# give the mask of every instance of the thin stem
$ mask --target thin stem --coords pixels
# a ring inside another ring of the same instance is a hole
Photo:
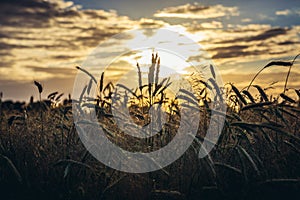
[[[40,137],[42,138],[42,135],[44,131],[43,122],[43,113],[42,106],[41,93],[39,93],[39,97],[40,107],[40,111],[41,125],[41,136]],[[40,140],[42,141],[42,139]]]
[[[290,65],[287,75],[285,82],[284,89],[283,93],[285,94],[286,89],[288,81],[288,79],[290,75],[291,69],[294,63],[297,58],[300,54],[299,54],[293,59],[292,64],[292,65]]]
[[[248,91],[250,87],[256,78],[265,68],[265,67],[260,70],[258,72],[253,78],[248,86],[246,90]]]

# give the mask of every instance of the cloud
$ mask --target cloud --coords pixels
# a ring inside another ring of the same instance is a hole
[[[65,77],[71,76],[71,77],[76,74],[76,72],[75,68],[69,68],[55,67],[47,68],[36,66],[28,66],[30,67],[26,67],[38,73],[40,72],[45,73],[56,74],[56,76],[53,76],[53,78],[59,76],[60,74],[62,78]]]
[[[276,13],[274,14],[278,15],[282,15],[286,16],[291,14],[292,13],[291,10],[287,9],[286,10],[282,10],[276,11]]]
[[[265,30],[261,33],[259,32],[255,35],[251,36],[241,37],[230,40],[226,40],[225,38],[222,42],[219,43],[227,43],[244,42],[261,41],[276,37],[277,36],[281,35],[285,35],[287,33],[288,29],[286,28],[272,28]]]
[[[187,4],[175,7],[168,7],[156,12],[153,17],[166,18],[176,18],[197,19],[201,19],[216,18],[228,16],[238,16],[239,12],[237,7],[226,7],[220,4],[211,6],[205,6],[195,3],[193,4]]]
[[[125,16],[120,16],[113,10],[108,11],[100,10],[83,10],[77,5],[70,1],[66,2],[62,0],[0,0],[0,22],[1,26],[0,33],[0,54],[1,58],[0,65],[1,80],[31,80],[37,77],[44,79],[65,75],[65,70],[49,70],[52,69],[65,68],[69,69],[81,64],[87,55],[104,40],[116,34],[132,28],[143,27],[161,27],[167,24],[161,21],[150,19],[142,19],[139,21],[132,20]]]
[[[252,19],[248,18],[245,18],[240,21],[244,22],[252,22]]]
[[[83,10],[72,2],[66,2],[62,0],[0,0],[0,22],[1,26],[0,33],[0,91],[13,96],[14,88],[23,88],[15,85],[26,82],[31,84],[34,79],[39,80],[52,89],[58,86],[56,80],[69,85],[64,85],[62,91],[72,88],[72,78],[75,74],[74,66],[79,65],[93,49],[106,39],[118,33],[135,28],[161,28],[169,25],[164,20],[148,19],[144,18],[137,20],[133,20],[126,16],[119,16],[116,11],[92,10]],[[199,42],[208,53],[207,57],[194,55],[202,51],[193,48],[194,53],[189,60],[198,62],[211,57],[228,79],[232,76],[232,81],[241,83],[249,79],[245,75],[240,79],[232,74],[238,74],[238,69],[253,73],[253,66],[263,66],[268,60],[278,58],[286,58],[297,54],[300,47],[300,26],[284,27],[277,27],[267,24],[249,24],[245,25],[233,24],[228,24],[217,18],[232,16],[237,16],[239,12],[237,7],[226,7],[221,5],[205,6],[197,4],[188,4],[180,6],[166,8],[155,13],[154,17],[169,17],[182,18],[178,21],[193,19],[182,24],[185,27],[173,26],[173,30],[183,34],[188,33],[189,37]],[[138,59],[131,56],[124,58],[123,62],[116,63],[108,70],[113,79],[117,79],[126,69],[128,58],[134,61]],[[240,22],[249,23],[250,19],[245,18]],[[180,48],[187,48],[188,44],[181,44]],[[205,22],[191,21],[203,18]],[[150,36],[151,32],[143,34]],[[297,14],[296,10],[289,11]],[[119,38],[123,40],[131,38]],[[280,75],[274,75],[275,79]],[[7,87],[5,83],[11,83]],[[21,98],[27,94],[23,93]],[[119,40],[114,41],[119,44]]]
[[[203,36],[199,42],[207,52],[216,64],[221,67],[222,72],[226,73],[231,70],[231,73],[238,73],[237,65],[243,71],[249,67],[249,73],[254,70],[252,66],[263,66],[268,60],[272,60],[280,58],[289,58],[297,54],[300,47],[300,38],[299,36],[300,26],[293,26],[289,28],[283,27],[276,27],[266,24],[230,25],[221,29],[206,29],[198,23],[190,23],[185,25],[186,29],[196,35],[202,34]],[[189,60],[197,61],[201,61],[201,55],[197,56],[191,56]]]
[[[218,21],[204,22],[199,24],[199,23],[195,21],[191,23],[187,23],[183,24],[184,26],[188,27],[188,30],[192,32],[196,30],[198,31],[200,30],[215,29],[219,29],[223,28],[223,26],[222,22]]]
[[[1,5],[1,25],[15,25],[17,22],[19,26],[30,27],[47,27],[51,23],[51,19],[58,17],[69,17],[80,16],[77,11],[79,7],[78,6],[74,6],[72,2],[66,2],[59,0],[46,1],[42,0],[15,0],[11,1],[6,0],[0,1]]]
[[[300,10],[298,9],[291,9],[293,10],[289,9],[284,9],[286,10],[279,10],[275,12],[276,15],[281,16],[285,16],[296,15],[300,15]]]
[[[260,53],[261,52],[257,51],[249,52],[243,51],[249,47],[246,45],[229,45],[231,46],[222,47],[218,47],[210,49],[209,50],[209,51],[218,52],[213,56],[211,57],[214,59],[227,58],[238,57],[242,57],[246,55],[254,54],[256,55]]]

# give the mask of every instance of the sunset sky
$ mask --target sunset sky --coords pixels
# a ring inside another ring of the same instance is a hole
[[[54,0],[0,0],[0,89],[3,93],[4,99],[28,100],[31,95],[36,94],[36,89],[32,83],[34,79],[44,84],[45,92],[45,97],[51,92],[57,91],[71,94],[76,72],[75,66],[80,65],[94,48],[112,36],[127,30],[139,28],[159,28],[168,27],[176,31],[187,34],[202,46],[219,69],[223,78],[224,82],[232,82],[241,88],[249,83],[254,74],[267,63],[271,60],[286,59],[290,60],[300,52],[300,1],[288,0],[256,0],[248,1],[226,0],[204,0],[200,1],[178,0],[161,1],[157,0],[146,1],[134,0],[76,0],[72,1]],[[279,81],[276,86],[280,87],[283,83],[287,69],[283,67],[269,68],[257,81],[265,86],[275,81]],[[289,85],[290,88],[300,88],[300,73],[299,62],[297,62],[292,72]],[[191,54],[189,60],[196,60],[200,58]],[[126,58],[122,64],[126,65]]]

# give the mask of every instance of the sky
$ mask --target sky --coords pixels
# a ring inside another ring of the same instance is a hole
[[[247,85],[256,72],[271,60],[291,59],[300,53],[300,1],[288,0],[255,0],[249,1],[227,0],[204,0],[200,1],[178,0],[161,1],[155,0],[150,1],[128,0],[75,0],[71,1],[55,0],[0,0],[0,89],[3,93],[4,99],[23,100],[28,100],[32,94],[36,97],[36,89],[32,83],[34,79],[41,82],[45,88],[44,97],[51,92],[58,91],[67,94],[72,92],[76,71],[75,66],[81,65],[89,54],[100,44],[117,34],[137,28],[161,28],[168,27],[183,34],[187,34],[203,47],[220,71],[224,82],[232,82],[241,88]],[[280,66],[269,69],[258,79],[258,83],[266,87],[273,82],[277,81],[276,86],[281,89],[288,69]],[[289,88],[300,88],[299,71],[298,62],[296,62],[289,84]],[[114,73],[110,72],[115,78],[123,73],[121,65],[131,64],[137,58],[129,57],[121,59]],[[191,53],[188,59],[194,61],[201,58]]]

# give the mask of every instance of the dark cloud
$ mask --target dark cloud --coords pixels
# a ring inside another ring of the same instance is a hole
[[[70,59],[77,58],[77,56],[65,55],[59,55],[57,56],[53,56],[54,59],[61,60],[66,60]]]
[[[15,0],[13,1],[0,1],[0,16],[2,25],[8,25],[13,26],[17,25],[23,27],[46,27],[50,25],[51,19],[58,17],[70,17],[81,16],[76,11],[75,7],[69,6],[65,3],[61,1],[55,1],[33,0]]]
[[[104,20],[108,20],[108,17],[107,16],[103,16],[99,15],[100,14],[93,10],[83,10],[82,12],[86,15],[92,18],[95,18]]]
[[[253,41],[264,40],[274,37],[281,35],[285,35],[287,33],[288,29],[284,28],[274,28],[269,30],[268,30],[263,33],[256,36],[250,37],[245,39],[246,42]]]
[[[217,52],[214,56],[211,57],[214,59],[226,58],[241,57],[249,55],[257,55],[262,52],[256,51],[247,52],[243,51],[249,47],[246,45],[233,45],[231,46],[222,47],[218,47],[214,48],[208,50],[210,51]]]
[[[234,45],[232,46],[222,47],[218,47],[210,49],[212,51],[231,51],[235,50],[236,51],[240,51],[249,47],[246,45]]]
[[[184,13],[188,12],[197,13],[200,11],[206,10],[210,8],[209,6],[197,5],[188,5],[190,6],[185,6],[173,7],[168,9],[166,8],[167,9],[163,9],[169,13]]]
[[[159,28],[163,27],[166,23],[165,22],[151,19],[147,19],[143,18],[140,21],[139,26],[140,24],[141,28]]]
[[[48,80],[63,79],[63,77],[67,79],[71,76],[75,76],[74,66],[82,64],[82,63],[92,51],[96,47],[106,39],[114,35],[129,29],[140,27],[160,27],[166,24],[161,21],[150,19],[142,19],[138,21],[132,20],[125,16],[118,15],[116,11],[92,10],[84,10],[70,1],[58,0],[18,0],[6,1],[0,0],[0,81],[14,81],[19,84],[22,81],[31,81],[34,79],[47,80],[51,87],[57,87],[58,83],[54,81],[49,82]],[[108,49],[112,46],[120,43],[121,40],[132,39],[133,35],[127,34],[112,41],[113,44],[107,44]],[[110,77],[115,78],[120,76],[123,72],[121,69],[118,74],[110,72]],[[13,87],[1,85],[0,89],[4,88],[5,93],[12,94],[6,90]],[[112,55],[109,50],[106,55],[100,55],[105,56]],[[69,84],[65,87],[69,89],[73,86]],[[19,88],[14,83],[14,87]]]
[[[299,48],[300,40],[297,27],[288,28],[280,27],[275,27],[264,25],[252,25],[244,27],[242,26],[235,27],[225,30],[218,30],[216,34],[211,34],[211,37],[206,38],[203,43],[209,47],[205,49],[210,52],[212,58],[215,59],[222,60],[222,62],[226,62],[225,60],[231,59],[234,62],[239,63],[244,61],[246,57],[254,59],[260,59],[264,57],[266,58],[270,58],[274,55],[284,57],[282,56],[293,55],[297,50],[297,45]]]
[[[45,72],[50,74],[65,75],[69,75],[67,76],[74,75],[76,72],[75,65],[74,68],[70,68],[66,67],[67,68],[57,67],[53,67],[49,68],[36,66],[30,66],[26,68],[28,68],[31,69],[36,72]]]
[[[264,53],[263,51],[253,50],[255,51],[242,51],[230,50],[230,48],[229,47],[227,51],[219,51],[214,55],[211,57],[214,59],[222,59],[233,58],[237,58],[237,60],[242,57],[253,55],[260,55]]]
[[[4,42],[0,42],[0,49],[3,50],[9,50],[15,48],[28,48],[28,46],[24,45],[11,44]]]
[[[221,41],[217,43],[223,44],[228,43],[247,42],[258,41],[262,41],[279,36],[280,35],[286,35],[289,29],[285,28],[272,28],[268,30],[267,30],[262,33],[258,33],[258,34],[253,36],[249,35],[246,34],[246,33],[250,31],[255,31],[253,30],[231,30],[228,32],[232,32],[239,33],[244,32],[245,34],[245,35],[241,35],[241,37],[238,37],[234,39],[230,39],[228,40],[225,38]],[[256,32],[259,32],[259,30],[256,30]]]
[[[0,71],[0,79],[6,80],[23,79],[29,79],[34,75],[31,73],[35,73],[42,78],[47,78],[55,76],[57,72],[69,74],[65,69],[58,70],[63,66],[70,67],[82,60],[90,51],[105,39],[130,28],[139,23],[131,20],[126,17],[118,15],[115,11],[93,10],[81,10],[79,6],[75,5],[71,1],[55,0],[48,1],[42,0],[11,0],[13,1],[0,0],[0,43],[1,55],[0,67],[7,69]],[[41,66],[39,67],[27,67],[29,66]]]
[[[5,89],[5,94],[13,95],[14,90],[22,90],[22,81],[31,81],[36,77],[41,80],[45,80],[44,84],[54,89],[59,85],[61,91],[66,91],[72,87],[72,82],[70,76],[74,76],[76,72],[74,68],[75,64],[80,64],[89,53],[104,40],[116,34],[128,29],[140,27],[145,28],[159,28],[165,26],[167,22],[150,19],[142,19],[134,21],[125,16],[119,16],[115,11],[93,10],[84,10],[70,2],[59,0],[0,0],[0,91]],[[218,63],[224,63],[235,67],[244,63],[255,60],[270,59],[276,57],[282,57],[297,53],[300,47],[299,33],[300,27],[285,28],[281,27],[273,27],[267,24],[231,25],[224,22],[227,17],[240,15],[237,7],[228,7],[221,5],[204,6],[199,4],[187,4],[181,6],[169,7],[157,12],[154,16],[165,18],[172,17],[180,23],[185,20],[203,20],[195,23],[184,24],[188,33],[195,37],[204,48],[209,52],[211,56],[191,56],[188,61],[201,61],[212,58]],[[127,65],[126,61],[113,64],[110,69],[111,77],[117,79],[124,71]],[[131,39],[132,35],[126,35],[122,38],[118,38],[107,45],[107,48],[119,44],[120,40]],[[1,85],[10,80],[12,81],[9,86]],[[144,32],[146,36],[151,36],[152,32]],[[112,54],[108,52],[100,56],[108,56]],[[28,95],[27,90],[26,93],[20,92],[21,96]],[[67,81],[62,80],[64,75]],[[26,90],[32,87],[27,85]],[[67,84],[66,87],[59,84]],[[184,44],[180,44],[184,49]],[[130,57],[135,55],[126,55]],[[246,79],[245,75],[242,80]]]
[[[300,44],[300,41],[296,42],[297,41],[287,41],[283,42],[279,42],[278,45],[291,45]]]

